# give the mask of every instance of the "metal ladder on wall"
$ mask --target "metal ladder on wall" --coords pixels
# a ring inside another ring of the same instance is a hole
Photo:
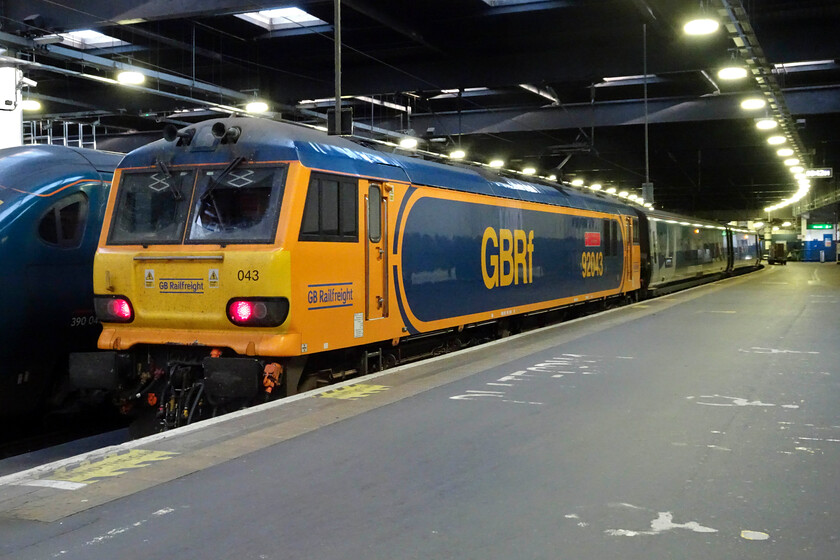
[[[93,149],[97,149],[97,125],[90,123],[45,120],[47,121],[23,121],[22,143],[26,145],[31,144],[51,144]]]

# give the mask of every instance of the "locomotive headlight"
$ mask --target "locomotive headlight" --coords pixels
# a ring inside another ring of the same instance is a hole
[[[238,326],[261,327],[271,327],[278,326],[286,320],[289,310],[289,303],[287,298],[232,298],[227,305],[227,316],[232,323]]]
[[[124,296],[95,296],[94,301],[94,306],[95,312],[99,320],[103,322],[122,323],[128,323],[133,321],[134,317],[133,308],[128,298]]]

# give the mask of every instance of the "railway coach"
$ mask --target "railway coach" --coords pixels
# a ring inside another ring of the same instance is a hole
[[[57,405],[66,390],[68,353],[95,349],[100,328],[94,312],[91,270],[113,172],[123,155],[85,149],[45,145],[31,145],[0,150],[0,417],[45,410],[50,399]]]
[[[388,367],[439,344],[442,336],[456,347],[471,339],[508,333],[522,316],[594,300],[635,297],[647,290],[658,257],[648,247],[645,213],[618,200],[588,195],[560,186],[521,180],[476,167],[448,165],[372,150],[354,142],[295,125],[256,119],[239,118],[209,121],[167,133],[165,138],[128,154],[117,171],[93,269],[97,313],[103,327],[98,353],[75,354],[70,368],[78,386],[109,388],[124,408],[152,417],[157,428],[168,428],[250,403],[262,392],[265,396],[288,395],[347,375]],[[715,229],[713,260],[727,270],[727,258],[720,230]],[[674,253],[661,267],[684,272],[684,256]],[[663,229],[663,247],[683,247]]]

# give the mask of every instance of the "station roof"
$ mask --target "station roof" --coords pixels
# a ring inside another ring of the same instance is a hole
[[[793,195],[799,187],[767,138],[779,130],[805,167],[837,167],[840,150],[840,3],[826,0],[537,0],[341,0],[342,105],[352,107],[356,134],[393,143],[406,136],[418,138],[420,150],[446,152],[461,147],[471,161],[502,160],[505,168],[520,171],[533,167],[534,174],[640,192],[646,179],[644,122],[648,120],[649,174],[658,208],[690,214],[718,211],[737,217],[758,217],[765,208]],[[23,85],[23,97],[41,101],[41,113],[26,113],[26,120],[97,123],[110,131],[139,131],[157,135],[167,122],[182,125],[240,110],[255,97],[268,102],[269,117],[326,126],[325,115],[334,104],[335,17],[333,0],[186,0],[179,2],[111,0],[89,0],[82,5],[64,0],[9,0],[0,7],[2,63],[17,65],[37,86]],[[683,23],[699,11],[722,24],[717,32],[699,38],[685,35]],[[716,72],[729,61],[741,61],[749,76],[739,81],[723,81]],[[144,85],[123,87],[114,78],[117,69],[133,69],[147,75]],[[834,179],[815,179],[806,201],[834,191]],[[739,105],[747,96],[763,98],[768,104],[752,112]],[[762,116],[778,121],[777,131],[762,132],[755,125]],[[109,38],[88,34],[64,35],[81,30],[96,30]],[[293,7],[298,11],[265,11]]]

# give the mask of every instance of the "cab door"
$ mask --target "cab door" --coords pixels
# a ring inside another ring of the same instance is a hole
[[[387,198],[383,196],[383,185],[378,183],[370,183],[365,198],[366,232],[366,264],[365,275],[366,295],[365,320],[374,320],[388,317],[388,291],[387,272],[388,268],[387,237]]]
[[[639,223],[638,218],[631,216],[625,216],[625,223],[627,239],[625,245],[625,291],[631,291],[641,289],[641,244]]]
[[[629,216],[624,216],[625,226],[625,239],[623,244],[624,248],[624,283],[623,287],[624,291],[629,291],[633,289],[633,238],[634,240],[632,218]]]

